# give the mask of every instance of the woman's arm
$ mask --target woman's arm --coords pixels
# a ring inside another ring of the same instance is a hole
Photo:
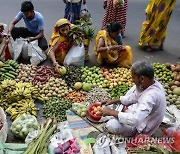
[[[49,56],[53,64],[53,66],[54,66],[56,71],[58,71],[59,65],[57,61],[56,60],[55,56],[55,52],[58,48],[59,47],[59,43],[57,42],[55,45],[50,47],[49,52]]]
[[[103,38],[100,38],[98,44],[97,52],[99,53],[111,50],[119,50],[121,46],[122,45],[120,45],[106,46],[105,48],[105,43]]]

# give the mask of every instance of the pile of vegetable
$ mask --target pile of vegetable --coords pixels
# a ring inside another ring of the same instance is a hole
[[[85,105],[78,103],[73,103],[72,106],[72,110],[78,114],[78,115],[82,117],[86,116],[87,109],[86,105]]]
[[[66,110],[70,109],[71,107],[71,103],[67,100],[62,99],[58,98],[54,98],[50,100],[49,100],[44,103],[44,113],[46,118],[51,117],[56,117],[58,122],[61,122],[67,120],[66,114]]]
[[[75,66],[67,66],[66,68],[67,72],[63,77],[63,78],[66,82],[69,87],[73,88],[75,83],[78,82],[82,82],[81,75],[82,77],[82,73],[80,68]]]
[[[38,66],[36,72],[35,76],[33,77],[32,84],[35,85],[38,83],[43,84],[44,84],[52,77],[60,77],[58,76],[60,75],[55,72],[53,67],[45,66]]]
[[[18,82],[18,83],[12,80],[4,80],[0,86],[0,105],[5,111],[11,115],[11,119],[15,120],[14,119],[24,113],[29,113],[33,115],[36,115],[37,109],[35,106],[34,101],[34,99],[38,99],[42,100],[42,99],[39,95],[38,90],[34,87],[33,87],[31,83],[26,83]]]
[[[4,65],[1,61],[0,74],[0,81],[2,81],[8,79],[10,80],[15,79],[18,74],[17,71],[19,67],[19,63],[18,65],[17,62],[13,60],[9,60],[4,63]]]
[[[129,89],[130,88],[126,85],[119,85],[111,89],[107,89],[107,92],[111,95],[112,99],[117,99],[121,97],[119,96],[124,96],[127,92]]]
[[[86,98],[87,102],[92,103],[90,104],[97,102],[102,102],[102,101],[111,99],[111,97],[109,93],[107,93],[105,89],[101,88],[98,88],[96,87],[94,88],[87,93]]]
[[[85,67],[81,69],[83,73],[82,77],[84,82],[87,83],[91,84],[93,87],[97,87],[95,86],[102,88],[102,87],[105,88],[107,83],[109,82],[106,80],[105,80],[99,67],[96,66],[90,67],[85,66]]]
[[[173,80],[173,76],[172,71],[167,68],[165,64],[155,63],[153,63],[153,65],[155,72],[155,78],[163,84],[164,83],[168,83],[172,81]]]
[[[55,119],[48,119],[48,120],[40,124],[39,128],[38,126],[38,132],[37,130],[38,134],[37,136],[28,146],[28,147],[24,153],[25,154],[44,154],[48,153],[48,147],[50,139],[50,138],[55,130],[56,130],[57,126],[57,123]]]
[[[75,91],[72,92],[67,94],[65,98],[69,100],[70,100],[70,102],[74,103],[78,103],[85,104],[86,100],[86,93],[82,91],[77,92]]]
[[[101,70],[103,73],[103,77],[107,80],[109,81],[107,85],[110,89],[117,86],[117,85],[121,85],[125,84],[129,86],[130,87],[134,86],[133,85],[131,74],[131,73],[130,69],[117,67],[117,68],[107,70],[109,69],[102,67]]]
[[[24,64],[20,64],[19,67],[18,72],[17,70],[18,74],[18,75],[16,79],[15,80],[15,81],[20,82],[21,81],[26,82],[30,82],[31,83],[34,76],[35,76],[35,71],[36,73],[37,66],[29,65],[31,64],[26,65]]]
[[[43,99],[44,100],[48,100],[54,97],[59,97],[61,98],[68,94],[69,92],[67,85],[63,79],[61,78],[55,78],[51,77],[46,84],[41,85],[39,82],[35,87],[38,88],[40,94]]]
[[[11,130],[16,137],[20,138],[25,139],[25,138],[28,134],[28,133],[37,129],[38,127],[38,123],[36,117],[31,115],[25,114],[23,114],[13,122],[11,126]]]

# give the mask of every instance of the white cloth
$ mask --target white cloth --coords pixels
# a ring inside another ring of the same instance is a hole
[[[120,97],[120,100],[122,104],[128,106],[128,110],[125,112],[119,112],[118,116],[119,128],[121,124],[122,125],[127,125],[128,127],[132,127],[133,130],[135,127],[138,132],[139,133],[143,133],[148,135],[152,135],[157,128],[158,128],[162,121],[166,111],[166,99],[164,90],[162,85],[157,81],[155,81],[155,83],[140,93],[136,90],[136,86],[132,87],[125,96]],[[111,126],[107,129],[114,130],[113,126],[117,128],[117,123],[110,120],[108,125]],[[129,130],[123,129],[127,132]],[[130,131],[132,131],[131,128]],[[123,131],[122,129],[121,132]]]

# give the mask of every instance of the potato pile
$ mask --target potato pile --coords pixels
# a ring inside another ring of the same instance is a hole
[[[174,81],[172,81],[170,85],[171,85],[171,90],[174,90],[175,88],[180,87],[180,64],[174,64],[176,65],[172,64],[166,64],[167,67],[170,68],[173,73]]]
[[[26,64],[20,64],[19,67],[18,72],[17,70],[18,74],[18,75],[16,79],[15,80],[15,81],[20,82],[20,81],[25,82],[30,82],[31,84],[33,77],[34,77],[36,72],[37,66],[34,66],[29,64],[25,65]]]
[[[68,94],[70,91],[71,93],[71,88],[69,91],[67,85],[63,79],[61,78],[55,78],[51,77],[48,82],[45,82],[47,83],[42,85],[39,83],[34,87],[37,87],[39,90],[41,97],[45,99],[43,100],[48,100],[54,97],[59,97],[61,98]]]

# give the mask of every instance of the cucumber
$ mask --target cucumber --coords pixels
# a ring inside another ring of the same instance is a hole
[[[0,68],[0,72],[5,72],[7,71],[3,68]]]
[[[13,74],[11,75],[17,76],[17,73],[12,71],[7,72],[11,74]]]
[[[5,73],[6,76],[13,78],[15,78],[15,76],[9,73]]]
[[[4,69],[10,71],[14,71],[15,73],[16,69],[15,69],[11,66],[7,67],[3,67]]]

